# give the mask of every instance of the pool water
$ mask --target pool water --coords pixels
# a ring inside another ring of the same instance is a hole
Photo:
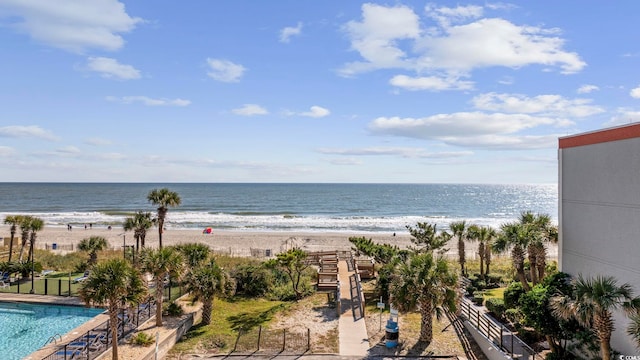
[[[1,358],[8,360],[18,360],[41,348],[51,336],[58,334],[62,335],[105,311],[101,309],[86,308],[73,306],[45,305],[22,303],[12,303],[0,302],[0,347],[2,351]]]

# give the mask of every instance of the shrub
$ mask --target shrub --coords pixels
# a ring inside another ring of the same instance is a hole
[[[472,299],[473,303],[478,306],[482,306],[482,305],[484,301],[484,297],[481,295],[474,295]]]
[[[181,316],[184,312],[183,308],[178,304],[174,302],[170,302],[172,303],[166,304],[166,308],[165,313],[168,316]]]
[[[503,318],[506,309],[504,304],[504,300],[503,299],[495,298],[490,298],[485,301],[485,305],[489,311],[493,313],[496,317],[501,318]]]
[[[478,289],[472,285],[470,285],[466,287],[466,295],[470,297],[473,296],[474,292]]]
[[[486,274],[486,279],[487,283],[494,285],[494,284],[498,285],[503,282],[503,278],[501,275],[497,274],[488,274],[487,276]]]
[[[154,337],[153,336],[143,332],[140,332],[130,338],[129,342],[134,345],[144,346],[148,346],[154,343],[155,341]]]
[[[505,308],[508,309],[517,308],[519,300],[521,295],[525,292],[520,282],[513,282],[505,289],[503,297]]]
[[[476,282],[475,282],[474,286],[476,286],[478,290],[483,290],[487,288],[487,285],[485,281],[484,280],[480,280]]]
[[[506,309],[504,313],[504,317],[515,326],[518,327],[520,326],[523,318],[523,316],[520,310],[516,308],[509,308],[511,309]]]
[[[261,265],[248,264],[239,266],[232,272],[231,276],[235,281],[235,292],[250,297],[258,297],[263,296],[269,292],[274,282],[274,275],[272,271]]]

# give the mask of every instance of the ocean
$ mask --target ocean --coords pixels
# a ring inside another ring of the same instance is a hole
[[[422,222],[436,223],[439,229],[445,229],[453,221],[466,220],[470,223],[498,227],[503,223],[516,219],[523,210],[547,214],[557,223],[558,195],[556,185],[391,184],[322,184],[186,183],[161,184],[157,183],[0,183],[0,219],[9,214],[30,214],[42,218],[47,226],[82,226],[87,223],[97,227],[120,226],[126,216],[140,210],[155,213],[156,208],[145,199],[151,189],[166,187],[180,195],[183,203],[178,207],[169,209],[166,222],[166,228],[199,229],[211,226],[215,229],[237,231],[283,231],[367,233],[406,232],[406,226]]]

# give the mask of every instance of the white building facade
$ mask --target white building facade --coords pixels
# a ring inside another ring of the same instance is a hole
[[[595,276],[599,275],[615,277],[620,284],[627,283],[632,284],[636,295],[640,295],[640,123],[560,138],[558,159],[559,171],[559,269],[572,275]],[[612,339],[612,347],[625,355],[636,355],[640,352],[626,333],[628,321],[622,314],[615,314],[615,330]]]

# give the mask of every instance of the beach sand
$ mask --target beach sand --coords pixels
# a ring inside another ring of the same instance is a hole
[[[212,250],[234,256],[251,256],[251,249],[268,250],[273,255],[296,246],[306,251],[350,250],[352,246],[348,239],[353,236],[370,238],[377,243],[385,243],[405,248],[411,244],[409,233],[386,234],[380,233],[373,233],[309,232],[230,231],[219,231],[214,229],[213,234],[203,234],[201,229],[174,229],[168,228],[163,234],[163,245],[174,245],[184,243],[203,243],[209,245]],[[115,227],[109,231],[106,227],[95,227],[87,229],[75,227],[71,232],[64,227],[46,227],[38,233],[36,248],[51,247],[54,243],[58,245],[74,244],[74,249],[81,240],[93,236],[101,236],[105,237],[113,249],[122,249],[124,239],[126,245],[136,244],[132,232],[124,233],[120,227]],[[147,234],[145,242],[147,247],[158,248],[158,232],[156,228],[152,228]],[[447,257],[457,259],[457,242],[454,238],[448,245]],[[466,253],[469,260],[476,257],[477,245],[473,243],[466,243]],[[557,244],[547,244],[549,258],[557,258]],[[0,235],[8,242],[10,231],[8,226],[2,225],[0,229]]]
[[[272,253],[276,253],[296,245],[306,251],[344,250],[351,250],[351,243],[347,240],[352,236],[364,236],[377,242],[393,244],[404,247],[410,244],[410,238],[408,234],[398,234],[394,237],[392,233],[386,234],[369,234],[322,232],[286,232],[220,231],[214,230],[213,234],[203,234],[202,230],[192,229],[168,229],[163,234],[163,246],[185,243],[203,243],[208,245],[214,250],[242,255],[245,254],[250,255],[250,249],[270,249]],[[94,236],[101,236],[106,238],[112,248],[117,249],[122,249],[123,241],[128,245],[136,244],[132,231],[124,233],[120,227],[115,227],[110,230],[104,227],[95,226],[89,229],[75,227],[69,232],[66,227],[46,227],[37,234],[36,248],[44,248],[53,244],[62,245],[74,244],[74,248],[82,239]],[[157,228],[152,228],[147,233],[145,242],[147,247],[157,248],[158,244],[158,233]],[[10,238],[10,228],[4,224],[0,229],[0,235],[6,239]]]

